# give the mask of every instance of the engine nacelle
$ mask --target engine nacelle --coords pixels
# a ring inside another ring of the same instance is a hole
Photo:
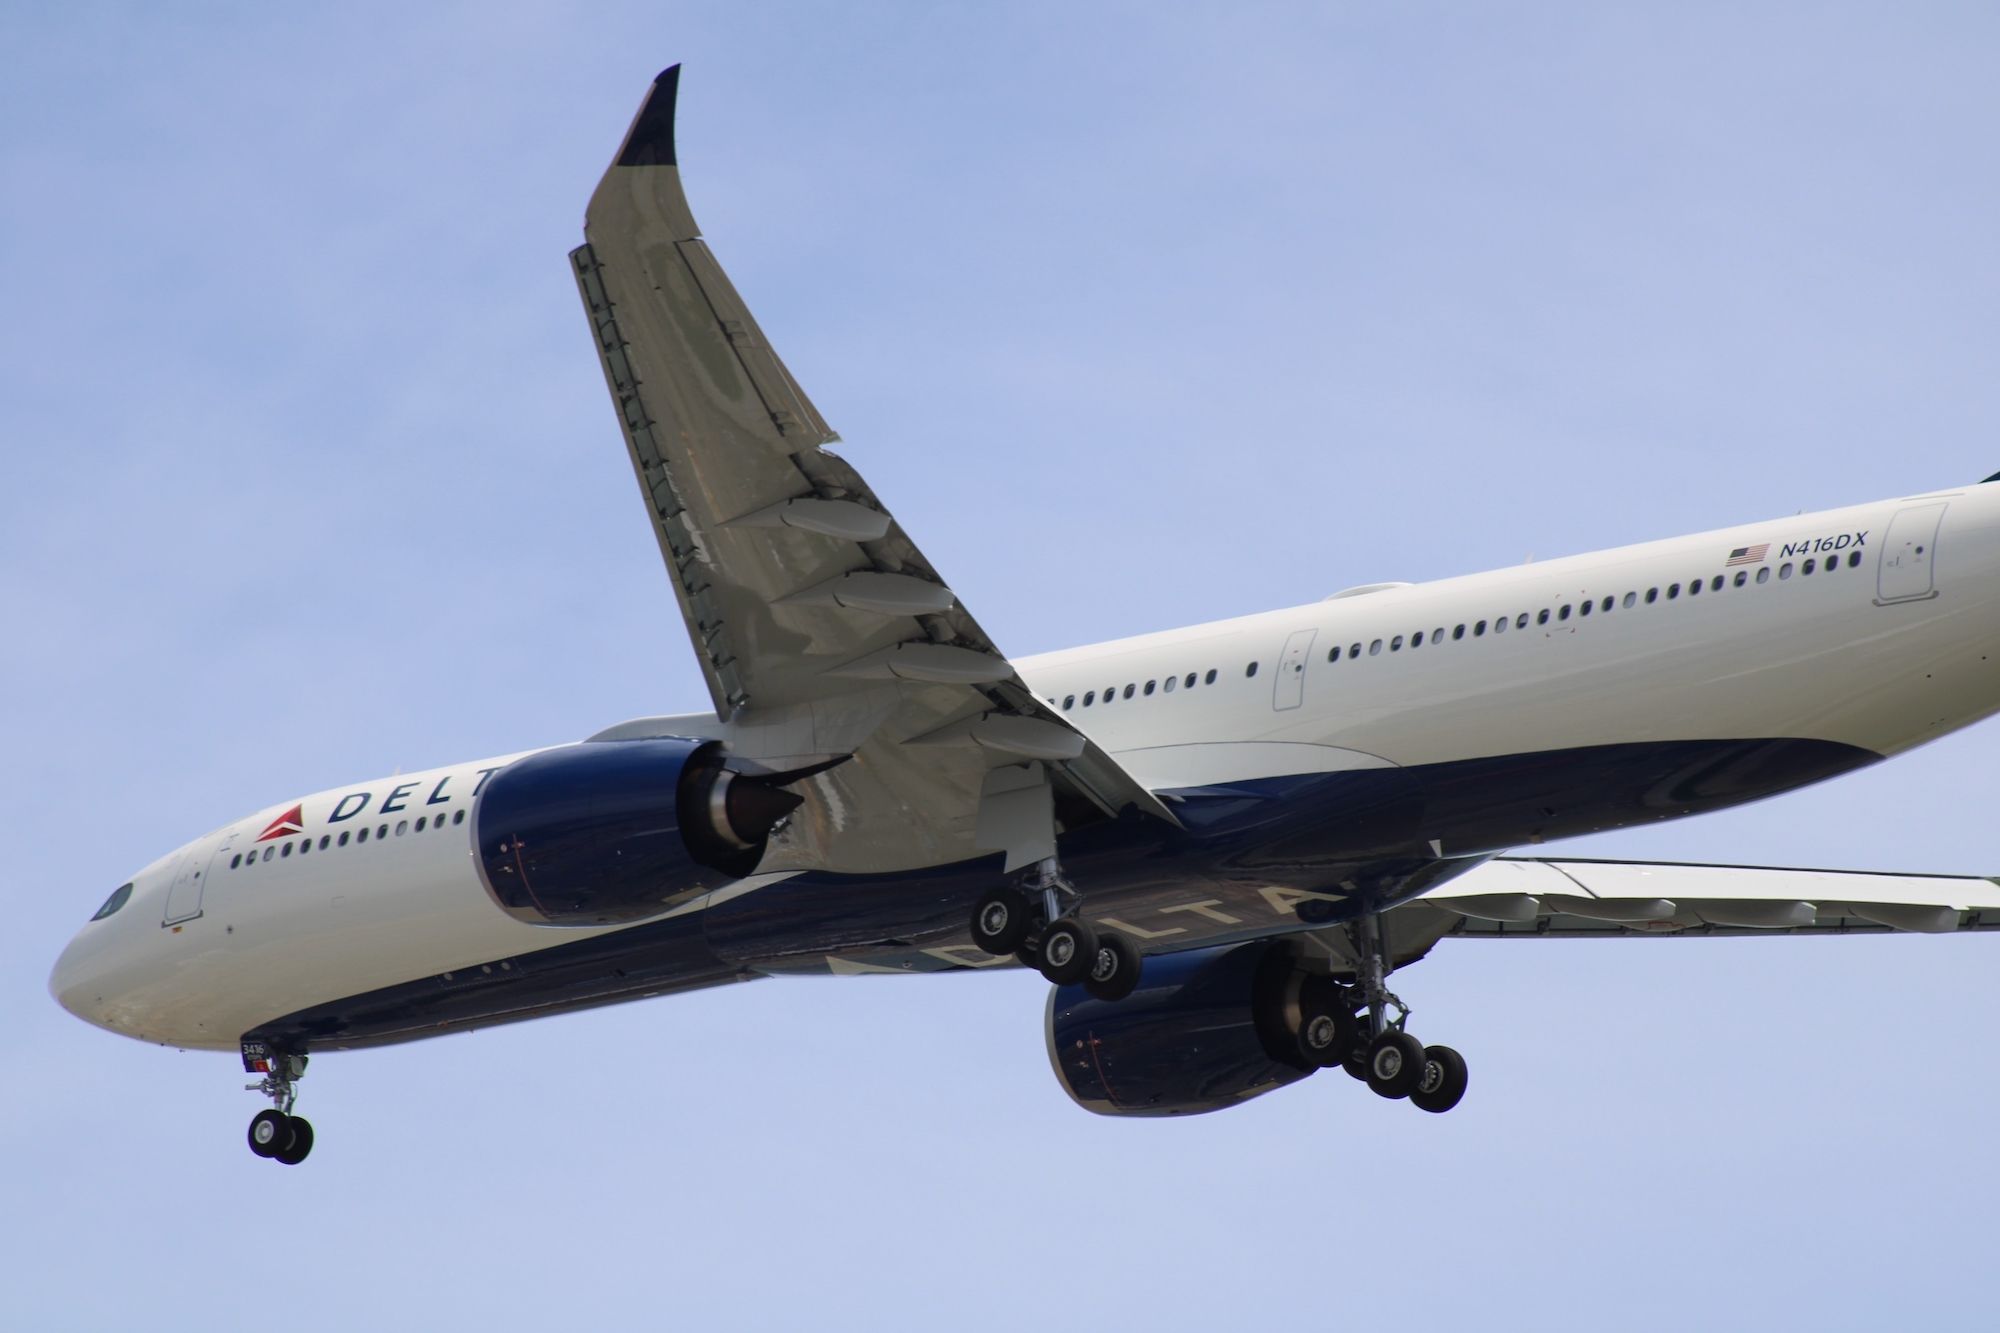
[[[771,828],[802,800],[765,780],[726,769],[718,742],[664,738],[580,743],[530,755],[490,775],[473,808],[473,840],[482,881],[498,905],[517,920],[538,925],[595,926],[641,921],[751,872],[761,857]]]
[[[1312,1071],[1281,1027],[1288,987],[1295,992],[1298,973],[1288,944],[1268,940],[1150,957],[1145,959],[1140,989],[1116,1002],[1097,1001],[1080,984],[1053,988],[1046,1017],[1047,1050],[1056,1076],[1072,1099],[1087,1110],[1106,1115],[1161,1116],[1197,1114],[1232,1106],[1305,1077]]]

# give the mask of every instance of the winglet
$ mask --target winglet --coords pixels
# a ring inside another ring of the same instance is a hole
[[[615,163],[620,167],[676,166],[674,135],[675,108],[680,67],[678,63],[662,71],[655,80],[649,95],[630,128]]]

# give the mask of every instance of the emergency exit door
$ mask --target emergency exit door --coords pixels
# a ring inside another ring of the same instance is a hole
[[[1274,710],[1281,711],[1300,707],[1303,700],[1304,678],[1311,647],[1318,631],[1311,629],[1296,631],[1288,637],[1279,662],[1274,687]]]
[[[1927,598],[1935,595],[1935,553],[1942,517],[1948,506],[1944,501],[1905,508],[1893,516],[1879,556],[1877,603],[1888,603]]]

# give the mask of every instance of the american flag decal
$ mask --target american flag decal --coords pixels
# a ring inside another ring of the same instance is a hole
[[[1765,559],[1770,545],[1766,543],[1748,547],[1733,549],[1725,563],[1725,567],[1762,563]]]

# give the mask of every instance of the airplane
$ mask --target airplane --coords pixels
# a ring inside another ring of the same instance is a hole
[[[640,492],[711,697],[708,710],[624,721],[576,742],[291,796],[170,851],[118,887],[61,953],[49,982],[61,1006],[111,1033],[179,1048],[236,1051],[265,1098],[246,1135],[256,1155],[296,1166],[315,1142],[295,1103],[309,1057],[772,976],[1036,970],[1052,984],[1042,1024],[1056,1081],[1079,1106],[1111,1116],[1216,1112],[1338,1066],[1381,1096],[1444,1113],[1469,1086],[1462,1055],[1418,1038],[1389,979],[1446,939],[1936,932],[2000,929],[2000,888],[1989,878],[1522,856],[1537,843],[1719,810],[1831,779],[1976,722],[2000,705],[2000,486],[1982,483],[1426,583],[1367,583],[1310,604],[1036,656],[1007,657],[851,465],[711,254],[684,200],[674,141],[678,65],[657,77],[590,201],[572,268]]]

